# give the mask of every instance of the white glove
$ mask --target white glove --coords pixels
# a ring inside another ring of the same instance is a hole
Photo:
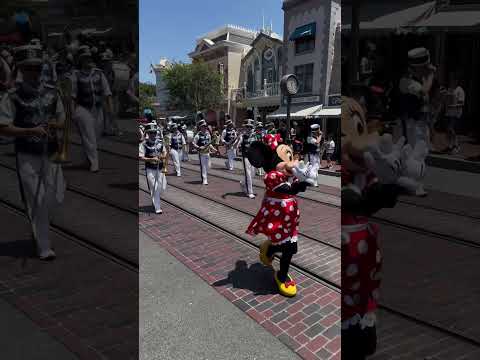
[[[406,139],[402,136],[395,145],[390,134],[384,134],[377,145],[370,147],[369,151],[364,153],[364,158],[367,168],[373,172],[378,179],[379,182],[385,184],[396,184],[401,174],[401,151]]]
[[[425,159],[428,154],[428,149],[425,141],[418,141],[414,149],[408,144],[403,147],[401,154],[401,175],[398,180],[398,184],[406,189],[410,194],[415,194],[418,188],[423,188],[422,180],[425,178]]]
[[[318,172],[318,166],[314,166],[309,163],[305,164],[302,160],[301,162],[291,170],[294,175],[294,176],[298,178],[300,182],[306,182],[313,186],[315,183],[316,175]]]

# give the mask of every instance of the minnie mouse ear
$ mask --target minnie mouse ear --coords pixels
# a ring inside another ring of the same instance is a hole
[[[259,141],[254,141],[250,146],[247,152],[246,156],[252,165],[257,168],[263,168],[271,163],[273,154],[270,148],[264,143]]]

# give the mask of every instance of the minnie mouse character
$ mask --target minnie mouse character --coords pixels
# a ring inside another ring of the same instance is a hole
[[[405,138],[401,138],[395,144],[389,134],[381,136],[376,132],[369,131],[364,110],[356,101],[350,98],[343,98],[341,123],[342,135],[342,215],[341,219],[342,269],[342,358],[360,360],[374,353],[376,348],[376,320],[375,313],[378,305],[382,263],[382,257],[377,241],[377,227],[369,221],[369,217],[383,208],[393,208],[400,194],[414,195],[424,175],[424,159],[426,155],[426,143],[418,142],[414,150],[408,145],[404,146]]]
[[[298,230],[300,213],[295,195],[306,190],[309,182],[300,180],[293,174],[300,173],[299,178],[305,179],[305,171],[298,170],[299,162],[293,158],[293,151],[289,146],[282,144],[278,145],[278,141],[272,140],[269,145],[263,142],[257,141],[252,143],[247,153],[248,160],[255,167],[264,169],[266,173],[264,179],[266,190],[261,208],[248,227],[246,232],[251,235],[264,234],[269,238],[260,245],[260,261],[267,266],[272,266],[274,254],[280,252],[282,256],[280,262],[280,270],[275,273],[275,280],[281,294],[290,297],[295,296],[297,291],[295,282],[288,274],[289,267],[293,256],[297,251]],[[295,178],[293,182],[288,181],[291,177]]]

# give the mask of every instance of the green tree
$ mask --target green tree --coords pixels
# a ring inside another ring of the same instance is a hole
[[[155,85],[148,83],[140,83],[139,86],[139,99],[140,103],[139,110],[140,113],[139,116],[142,116],[145,108],[149,108],[153,110],[153,104],[155,101],[156,92]]]
[[[203,62],[195,62],[191,64],[177,63],[164,71],[163,76],[170,95],[170,101],[172,106],[178,109],[192,111],[196,112],[220,106],[223,96],[223,76]]]

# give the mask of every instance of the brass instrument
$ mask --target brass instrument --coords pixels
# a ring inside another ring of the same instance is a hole
[[[58,89],[62,101],[64,106],[65,114],[65,119],[63,129],[63,137],[62,142],[57,153],[53,156],[52,160],[57,163],[69,163],[68,155],[68,151],[70,135],[72,119],[71,98],[71,83],[68,78],[64,78],[60,83]]]
[[[164,147],[166,150],[166,154],[163,168],[162,172],[165,174],[169,173],[168,172],[168,167],[170,148],[170,137],[167,133],[163,138],[163,141]]]

